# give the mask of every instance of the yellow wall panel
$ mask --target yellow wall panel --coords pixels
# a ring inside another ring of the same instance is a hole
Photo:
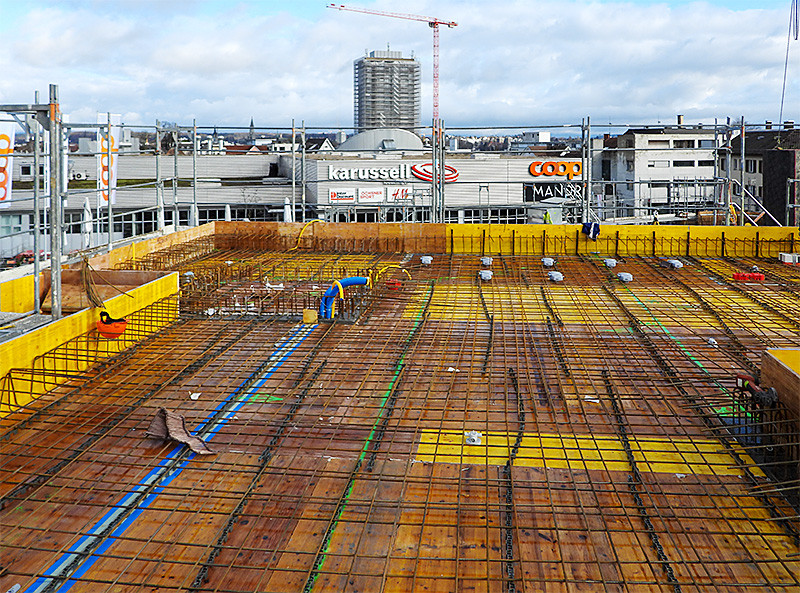
[[[15,338],[0,343],[0,378],[5,378],[11,369],[31,369],[44,370],[51,376],[49,384],[65,382],[69,377],[55,378],[67,371],[83,371],[97,358],[110,357],[132,344],[129,339],[107,340],[99,336],[96,331],[96,323],[99,318],[99,309],[90,308],[65,317]],[[178,292],[178,273],[170,274],[129,291],[127,295],[121,295],[108,300],[107,304],[117,316],[127,316]],[[59,358],[48,359],[47,368],[43,368],[42,356],[63,344],[79,337],[85,338],[80,347],[86,350],[85,357]],[[175,306],[166,310],[159,319],[151,321],[148,326],[152,331],[173,322],[178,316],[177,300]],[[30,393],[15,393],[17,405],[24,405],[42,393],[32,383]],[[7,402],[0,403],[0,418],[11,411]],[[126,332],[131,330],[130,324]]]

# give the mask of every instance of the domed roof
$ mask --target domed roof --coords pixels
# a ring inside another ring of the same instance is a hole
[[[364,131],[349,138],[338,147],[338,151],[418,151],[423,150],[423,143],[419,136],[407,130],[395,128],[378,128]]]

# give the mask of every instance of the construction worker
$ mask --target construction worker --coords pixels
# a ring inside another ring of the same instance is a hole
[[[546,224],[552,224],[552,219],[549,211],[547,210],[546,209],[543,218],[543,223]]]
[[[659,225],[658,214],[659,213],[655,212],[654,211],[652,224],[655,225]]]

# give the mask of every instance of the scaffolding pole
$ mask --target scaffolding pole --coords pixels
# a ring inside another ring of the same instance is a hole
[[[111,115],[109,111],[107,115],[106,142],[106,154],[108,175],[106,188],[108,201],[107,207],[108,215],[108,251],[112,251],[113,241],[113,215],[112,182],[113,167],[112,162],[112,156],[111,143],[112,139],[111,124]]]
[[[199,212],[197,198],[197,132],[196,119],[193,119],[192,132],[192,209],[191,222],[190,226],[199,226]]]
[[[156,119],[156,128],[155,132],[156,136],[155,157],[156,189],[156,195],[158,211],[157,217],[158,217],[157,223],[159,231],[163,232],[165,227],[164,197],[163,194],[163,183],[161,177],[160,161],[161,149],[161,130],[160,121]]]
[[[301,151],[301,188],[302,222],[306,222],[306,170],[305,172],[306,164],[306,129],[304,119],[301,122],[301,140],[302,144]],[[294,219],[294,213],[293,215],[293,221]]]
[[[61,318],[61,270],[62,248],[62,198],[60,189],[62,177],[60,173],[61,121],[57,85],[51,84],[49,88],[49,95],[50,145],[49,149],[50,171],[50,223],[51,245],[51,313],[53,321]]]
[[[292,118],[291,144],[292,166],[291,165],[292,179],[291,206],[291,212],[284,214],[285,222],[294,222],[294,215],[296,204],[296,159],[295,136],[296,131],[295,128],[295,120]]]
[[[34,174],[33,197],[34,203],[33,226],[34,276],[34,311],[37,315],[41,310],[40,294],[40,238],[39,234],[40,216],[40,199],[39,195],[40,183],[40,124],[31,116],[28,125],[33,130],[34,150]],[[35,91],[34,103],[39,104],[39,91]]]

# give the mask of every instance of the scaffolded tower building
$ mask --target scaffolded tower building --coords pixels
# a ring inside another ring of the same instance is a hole
[[[420,125],[421,68],[419,62],[414,58],[404,58],[400,51],[373,51],[354,62],[354,126],[358,132],[376,128],[392,127],[412,130]]]

